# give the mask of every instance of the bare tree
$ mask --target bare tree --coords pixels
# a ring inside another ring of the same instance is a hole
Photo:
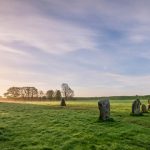
[[[62,91],[63,97],[66,99],[64,100],[68,100],[68,99],[73,97],[74,95],[74,91],[69,87],[67,83],[64,83],[60,86],[62,87]]]
[[[52,90],[48,90],[46,93],[46,95],[47,99],[48,99],[52,100],[54,97],[54,91]]]

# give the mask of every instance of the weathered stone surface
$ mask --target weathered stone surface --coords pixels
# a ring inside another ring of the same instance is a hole
[[[142,113],[147,113],[147,109],[145,104],[142,104],[141,109],[142,109]]]
[[[132,104],[132,114],[135,115],[140,115],[141,114],[140,107],[141,103],[139,99],[136,99]]]
[[[150,110],[150,98],[148,101],[148,110]]]
[[[63,106],[66,106],[65,99],[63,97],[61,100],[61,104],[59,105]]]
[[[99,117],[99,119],[104,121],[109,119],[110,117],[110,104],[109,99],[102,99],[101,101],[101,98],[98,102],[98,106],[100,114]]]

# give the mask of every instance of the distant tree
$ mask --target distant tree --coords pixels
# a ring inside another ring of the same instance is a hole
[[[39,97],[38,96],[38,90],[34,87],[22,87],[21,86],[20,91],[21,98],[32,99]]]
[[[11,87],[6,91],[8,92],[4,93],[4,96],[8,98],[16,98],[31,99],[39,97],[38,96],[38,90],[34,87]]]
[[[38,97],[41,99],[45,96],[43,91],[41,90],[39,91],[38,92]]]
[[[20,88],[18,87],[11,87],[6,91],[8,92],[4,93],[4,96],[8,98],[18,98],[20,95]]]
[[[66,99],[64,100],[68,100],[70,98],[71,99],[74,95],[74,91],[69,87],[67,83],[63,83],[61,87],[62,87],[62,91],[63,97]]]
[[[61,100],[62,95],[61,97],[61,91],[60,90],[56,90],[55,93],[55,99],[57,100]]]
[[[44,96],[42,96],[41,100],[42,98],[42,100],[46,100],[47,98],[45,94]]]
[[[30,97],[30,88],[28,87],[23,87],[25,94],[25,98],[29,99]]]
[[[38,89],[37,89],[34,87],[30,87],[30,96],[33,100],[33,98],[37,98],[38,96]]]
[[[54,97],[54,91],[52,90],[48,90],[46,93],[46,98],[52,100]]]
[[[20,90],[20,97],[23,99],[27,98],[26,97],[25,87],[21,87]]]

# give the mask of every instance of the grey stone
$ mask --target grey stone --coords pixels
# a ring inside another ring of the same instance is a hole
[[[61,104],[59,105],[63,106],[66,106],[65,99],[63,97],[61,100]]]
[[[148,110],[150,110],[150,98],[148,101]]]
[[[142,104],[141,109],[142,109],[142,113],[147,113],[147,109],[145,104]]]
[[[135,115],[140,115],[141,114],[140,107],[141,103],[139,99],[137,99],[133,101],[132,106],[132,114]]]
[[[109,99],[100,99],[98,102],[98,106],[100,114],[99,115],[99,119],[104,121],[110,119],[110,104]]]

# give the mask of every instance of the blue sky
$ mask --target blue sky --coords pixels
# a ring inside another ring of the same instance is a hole
[[[150,0],[123,0],[125,1],[115,0],[112,1],[108,0],[0,0],[0,85],[0,92],[1,96],[10,86],[34,86],[45,91],[49,89],[60,89],[61,83],[68,83],[75,92],[75,96],[99,96],[122,95],[138,95],[149,94],[150,80],[150,27],[150,8],[149,10]]]

